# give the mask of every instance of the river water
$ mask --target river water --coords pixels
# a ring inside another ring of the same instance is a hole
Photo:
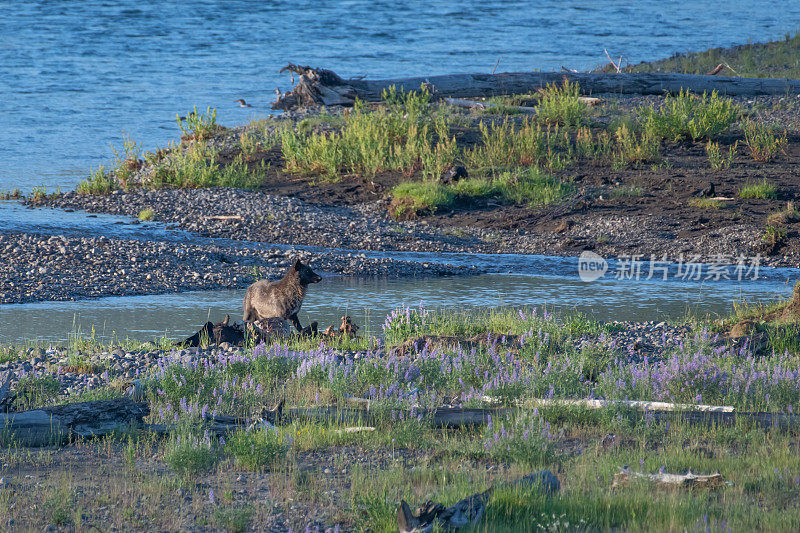
[[[332,251],[423,262],[474,265],[487,274],[476,276],[410,279],[368,279],[336,277],[325,273],[324,281],[311,287],[299,317],[304,325],[315,319],[324,327],[338,324],[340,316],[348,313],[367,333],[380,334],[384,316],[400,305],[437,309],[460,310],[494,307],[542,307],[561,312],[582,311],[602,320],[651,320],[680,319],[688,314],[713,316],[731,312],[734,302],[767,303],[790,296],[793,283],[800,278],[799,268],[754,268],[749,264],[738,275],[732,266],[718,279],[705,266],[700,276],[691,273],[686,265],[671,264],[650,277],[650,263],[645,261],[638,276],[625,261],[609,260],[606,274],[589,283],[580,279],[577,258],[511,254],[431,253],[334,250],[295,246],[318,252]],[[0,344],[15,344],[34,339],[65,341],[71,333],[92,334],[106,341],[128,337],[144,341],[159,337],[181,338],[192,333],[208,320],[219,321],[226,313],[240,320],[244,290],[228,290],[174,294],[104,298],[97,300],[0,305]],[[14,202],[4,205],[9,216],[0,219],[0,231],[17,230],[78,236],[114,236],[140,240],[162,240],[268,250],[272,244],[204,238],[160,223],[137,224],[133,218],[44,209],[27,209]]]
[[[773,0],[712,2],[544,0],[536,3],[494,0],[460,2],[435,0],[398,2],[358,0],[185,2],[140,0],[90,1],[79,2],[0,2],[0,191],[45,187],[47,192],[72,189],[93,167],[113,161],[112,144],[121,149],[123,132],[149,149],[164,145],[179,135],[174,116],[195,107],[217,107],[219,123],[236,124],[266,115],[276,87],[288,90],[288,78],[277,72],[287,61],[331,68],[343,76],[389,77],[462,72],[490,72],[498,61],[497,71],[588,69],[606,62],[604,51],[631,62],[661,58],[675,53],[777,38],[800,28],[800,3]],[[789,295],[797,270],[764,268],[758,281],[702,282],[616,280],[612,275],[588,284],[577,279],[577,260],[536,256],[507,256],[391,254],[399,258],[476,264],[488,272],[484,276],[445,279],[399,280],[329,278],[312,288],[301,315],[303,321],[317,320],[325,327],[347,312],[369,332],[378,334],[384,315],[399,304],[455,309],[508,305],[519,306],[547,305],[554,309],[587,311],[602,319],[661,319],[694,313],[726,313],[734,300],[769,301]],[[0,344],[31,339],[64,340],[69,332],[95,329],[98,336],[147,339],[163,334],[176,338],[191,332],[208,319],[217,320],[227,312],[238,319],[243,291],[109,298],[93,301],[0,305]],[[184,232],[154,224],[140,226],[125,218],[23,208],[12,202],[0,202],[0,229],[81,235],[110,234],[139,239],[200,240]],[[237,108],[236,98],[245,98],[254,108]],[[256,243],[222,243],[237,246],[263,246]]]

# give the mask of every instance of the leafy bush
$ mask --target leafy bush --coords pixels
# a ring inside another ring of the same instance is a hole
[[[745,142],[753,159],[759,162],[768,162],[774,159],[779,152],[784,152],[787,144],[787,136],[785,130],[781,136],[776,132],[774,128],[758,122],[747,120],[744,124],[743,129],[745,137]]]
[[[559,124],[569,128],[576,128],[584,123],[589,113],[589,108],[587,104],[579,99],[580,95],[579,85],[565,80],[563,85],[549,84],[542,92],[539,103],[536,108],[538,117],[549,123]]]
[[[188,113],[186,117],[176,116],[177,124],[184,135],[196,140],[205,140],[210,138],[217,129],[216,118],[216,107],[212,110],[209,106],[205,113],[198,113],[197,109],[195,106],[192,111]]]
[[[716,171],[728,169],[732,166],[737,151],[738,141],[729,147],[727,155],[723,155],[723,154],[718,143],[710,141],[706,144],[706,151],[711,168]]]
[[[137,218],[141,221],[150,221],[154,220],[155,216],[155,211],[151,208],[145,208],[140,211]]]
[[[716,91],[712,92],[710,96],[705,92],[700,96],[692,94],[687,90],[681,90],[677,96],[668,96],[660,109],[648,108],[638,108],[645,130],[651,134],[670,141],[677,141],[687,138],[694,140],[701,139],[710,139],[726,130],[736,121],[738,114],[738,109],[733,103],[731,99],[720,97]]]
[[[100,165],[97,169],[92,171],[90,177],[86,180],[79,182],[77,189],[78,193],[83,194],[106,194],[119,188],[112,173],[106,173],[104,166]]]

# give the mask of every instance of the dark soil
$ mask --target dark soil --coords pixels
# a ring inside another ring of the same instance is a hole
[[[657,227],[649,237],[668,242],[677,239],[695,243],[712,242],[727,230],[744,227],[751,230],[741,234],[743,242],[737,246],[720,248],[736,249],[747,255],[756,253],[785,259],[780,263],[796,266],[800,257],[800,224],[791,221],[782,227],[784,237],[774,245],[763,239],[768,226],[767,217],[786,208],[787,202],[800,200],[800,170],[796,164],[800,154],[800,133],[789,133],[787,150],[770,163],[755,162],[750,157],[741,132],[732,132],[717,139],[724,154],[738,140],[738,152],[732,168],[718,172],[710,168],[704,144],[700,142],[666,143],[662,148],[663,162],[658,165],[640,165],[619,170],[589,161],[579,161],[555,173],[560,179],[577,185],[578,194],[560,203],[537,208],[517,205],[506,205],[494,200],[473,202],[430,213],[419,213],[418,218],[443,231],[471,227],[550,237],[560,242],[558,249],[567,254],[586,249],[615,254],[624,253],[626,249],[642,254],[657,253],[659,249],[644,249],[636,240],[614,235],[612,228],[606,236],[597,229],[606,221],[625,221],[633,227],[642,227],[640,221],[646,219]],[[296,176],[281,171],[282,162],[279,150],[273,149],[264,156],[275,170],[271,171],[262,190],[266,193],[295,197],[312,204],[347,206],[379,201],[388,209],[392,187],[409,178],[398,172],[383,172],[373,177],[345,176],[339,181],[322,181],[318,177]],[[743,186],[764,180],[776,186],[778,194],[776,199],[741,199],[739,193]],[[716,197],[721,198],[718,209],[697,207],[689,204],[710,183],[714,184]],[[709,257],[718,253],[718,248],[698,246],[686,251]],[[463,131],[460,141],[471,145],[476,141]]]

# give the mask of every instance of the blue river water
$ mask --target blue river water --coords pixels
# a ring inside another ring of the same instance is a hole
[[[121,148],[123,131],[149,149],[164,145],[179,133],[174,118],[192,108],[216,107],[221,124],[235,124],[266,115],[276,87],[288,90],[289,79],[277,71],[288,62],[329,67],[344,76],[380,77],[468,72],[491,72],[498,60],[497,71],[588,69],[606,62],[604,50],[631,63],[711,47],[778,38],[800,29],[800,2],[773,0],[715,2],[646,0],[544,0],[536,2],[492,0],[471,1],[413,0],[394,2],[382,0],[252,1],[96,0],[65,2],[0,0],[0,190],[71,189],[93,168],[112,161],[111,143]],[[239,108],[233,101],[244,97],[254,108]]]

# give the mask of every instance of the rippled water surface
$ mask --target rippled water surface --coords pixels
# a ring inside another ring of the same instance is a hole
[[[549,309],[565,312],[576,310],[588,313],[602,320],[651,320],[680,319],[688,314],[723,314],[732,310],[732,301],[769,302],[790,296],[791,286],[777,278],[748,283],[694,283],[642,281],[606,279],[589,283],[580,282],[575,270],[566,270],[560,275],[520,275],[494,274],[453,278],[431,278],[415,280],[355,279],[329,278],[311,287],[300,314],[303,326],[316,319],[323,327],[339,324],[339,317],[347,313],[367,332],[379,335],[385,315],[399,305],[419,306],[420,301],[428,309],[461,310],[500,306],[545,306]],[[90,332],[94,328],[98,337],[108,340],[114,332],[118,338],[128,337],[145,340],[164,335],[177,339],[191,334],[208,320],[219,321],[229,312],[233,319],[240,320],[244,290],[184,293],[153,296],[116,297],[90,301],[0,305],[0,344],[17,343],[30,339],[64,340],[74,331]]]
[[[112,160],[111,143],[121,146],[122,130],[151,149],[176,137],[175,115],[193,107],[218,107],[220,123],[233,124],[264,115],[277,87],[288,89],[288,79],[277,72],[287,61],[328,67],[345,76],[367,75],[374,77],[491,71],[499,58],[498,71],[592,67],[605,62],[604,48],[633,62],[659,58],[678,52],[774,38],[798,29],[800,3],[772,0],[719,2],[546,0],[537,2],[412,0],[404,2],[362,0],[179,2],[167,0],[166,1],[0,2],[0,189],[73,188],[89,169]],[[232,100],[243,97],[257,106],[251,109],[238,109]]]

